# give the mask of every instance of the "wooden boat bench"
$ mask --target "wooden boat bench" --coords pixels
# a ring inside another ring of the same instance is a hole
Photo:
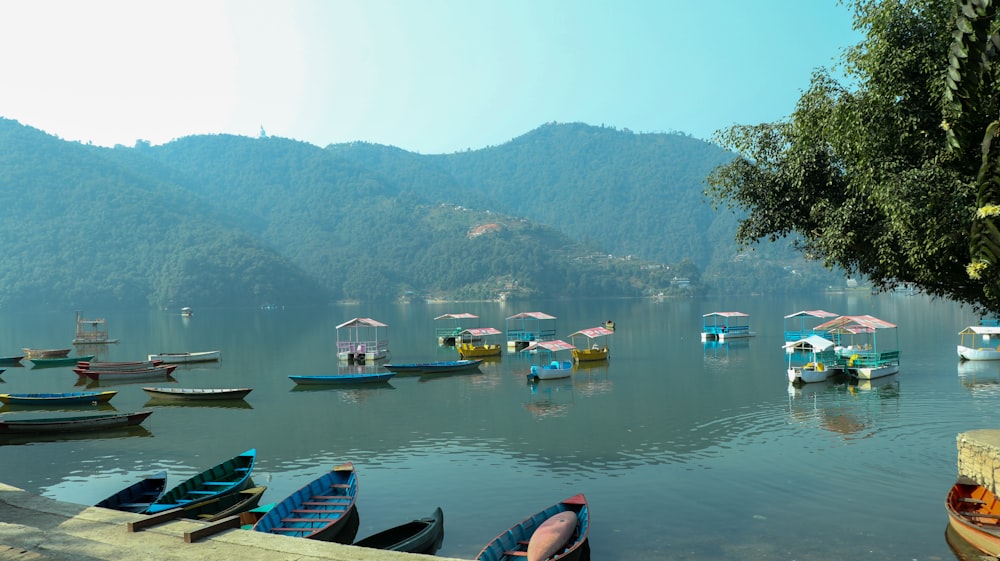
[[[328,523],[327,519],[311,518],[286,518],[281,520],[282,523],[303,523],[324,524],[324,525]],[[301,530],[304,528],[298,528]]]

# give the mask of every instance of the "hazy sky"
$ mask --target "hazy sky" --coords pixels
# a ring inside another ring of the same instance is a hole
[[[753,124],[787,117],[816,67],[831,66],[844,48],[858,41],[849,10],[834,0],[386,0],[104,1],[0,0],[0,115],[64,138],[102,145],[133,145],[138,138],[158,144],[191,134],[222,133],[256,136],[262,127],[269,134],[321,145],[359,140],[389,145],[424,154],[452,152],[501,144],[548,122],[580,122],[642,132],[682,132],[708,140],[715,130],[737,123]]]

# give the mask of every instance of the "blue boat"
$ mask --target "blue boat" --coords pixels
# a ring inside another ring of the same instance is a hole
[[[7,366],[21,366],[21,361],[25,356],[9,356],[7,357],[0,357],[0,365]]]
[[[232,493],[239,493],[248,487],[251,482],[250,476],[254,466],[256,455],[256,449],[250,449],[186,480],[168,491],[151,504],[145,512],[151,514],[182,507],[189,508],[211,501]]]
[[[522,560],[526,558],[539,559],[557,558],[561,561],[582,561],[590,558],[588,537],[589,531],[589,507],[583,494],[578,494],[545,509],[506,530],[485,546],[475,559],[479,561],[507,561]],[[566,521],[570,523],[560,524]]]
[[[396,372],[374,372],[370,373],[354,373],[330,375],[293,375],[287,376],[297,384],[307,385],[318,384],[346,384],[375,383],[386,382],[394,376]]]
[[[464,359],[466,360],[443,361],[419,363],[384,364],[383,367],[387,370],[394,372],[415,373],[435,373],[452,372],[476,369],[484,361],[481,359]]]
[[[60,405],[94,405],[107,402],[119,392],[116,391],[89,391],[85,392],[43,393],[0,393],[0,402],[9,405],[49,406]]]
[[[80,361],[91,361],[96,355],[81,355],[83,356],[69,357],[57,357],[35,358],[28,359],[32,362],[32,368],[39,368],[76,365]]]
[[[357,478],[353,463],[347,462],[332,469],[279,502],[254,524],[252,530],[266,533],[351,544],[356,536],[358,521],[356,513],[356,503],[358,488]]]
[[[127,512],[142,513],[146,511],[152,503],[162,495],[165,490],[167,475],[164,470],[130,485],[96,504],[95,506]]]

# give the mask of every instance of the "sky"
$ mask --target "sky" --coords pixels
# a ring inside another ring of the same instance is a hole
[[[860,41],[849,8],[834,0],[389,0],[176,0],[158,2],[137,0],[0,0],[0,115],[68,140],[104,146],[133,145],[140,140],[156,145],[195,134],[270,135],[321,145],[359,141],[388,145],[423,154],[451,153],[500,145],[548,123],[583,123],[643,133],[683,133],[709,141],[715,131],[732,125],[770,122],[789,116],[815,68],[834,66],[844,49]]]

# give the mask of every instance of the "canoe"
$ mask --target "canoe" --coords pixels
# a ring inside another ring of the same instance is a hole
[[[383,367],[387,370],[395,372],[433,373],[454,372],[476,369],[483,362],[482,359],[464,359],[466,360],[444,361],[421,363],[383,364]]]
[[[150,354],[148,354],[149,361],[158,360],[171,364],[200,362],[217,361],[221,359],[221,350],[216,350],[212,351]]]
[[[396,372],[375,372],[373,373],[362,373],[327,375],[292,375],[287,376],[297,384],[350,384],[386,382],[394,376]]]
[[[1000,557],[1000,502],[992,492],[970,479],[960,478],[949,491],[946,500],[946,507],[949,517],[949,526],[967,542],[979,550],[993,557]]]
[[[257,507],[259,502],[267,488],[266,486],[253,486],[236,493],[230,493],[192,507],[185,508],[181,514],[182,518],[195,519],[207,522],[213,522],[248,511]]]
[[[91,431],[138,425],[150,415],[153,411],[141,411],[128,413],[103,413],[78,416],[68,416],[52,418],[36,418],[12,419],[7,415],[0,421],[0,433],[17,433],[21,434],[30,433],[53,433]]]
[[[516,560],[541,561],[555,555],[561,561],[573,561],[589,559],[589,507],[583,494],[578,494],[545,509],[506,530],[485,546],[476,558],[476,561],[512,561]]]
[[[439,506],[429,517],[414,520],[377,533],[356,542],[352,545],[360,547],[430,555],[434,555],[442,545],[444,533],[444,519],[443,512]]]
[[[162,361],[138,361],[116,362],[105,362],[85,361],[81,360],[76,363],[78,368],[84,370],[106,371],[109,370],[133,370],[158,367],[162,364]]]
[[[0,365],[7,366],[11,366],[20,365],[22,360],[24,359],[24,356],[9,356],[7,357],[0,357]]]
[[[190,508],[228,494],[240,492],[249,487],[256,456],[256,449],[250,449],[194,476],[167,491],[145,511],[148,515],[179,507]]]
[[[176,365],[166,365],[152,368],[145,368],[133,370],[99,370],[83,369],[73,368],[78,375],[85,376],[93,380],[103,381],[151,379],[167,379],[176,368]]]
[[[63,349],[43,349],[21,348],[24,354],[24,358],[30,359],[39,358],[50,358],[67,357],[71,349],[67,348]]]
[[[352,462],[347,462],[330,470],[278,503],[253,526],[253,531],[349,544],[353,542],[357,528],[352,532],[347,530],[350,518],[355,515],[358,485],[356,473]]]
[[[0,402],[10,405],[26,405],[41,406],[64,405],[87,405],[107,402],[116,395],[118,391],[90,391],[88,392],[42,393],[8,393],[0,394]]]
[[[168,400],[238,400],[243,399],[246,395],[252,391],[252,388],[178,388],[156,387],[143,387],[142,390],[152,398]]]
[[[87,361],[95,357],[93,355],[83,355],[85,356],[69,357],[59,357],[31,358],[29,359],[32,363],[34,367],[40,367],[63,366],[74,365],[81,360]]]
[[[165,470],[145,478],[98,502],[95,506],[128,512],[143,513],[150,505],[154,501],[162,495],[166,486],[167,475]]]

